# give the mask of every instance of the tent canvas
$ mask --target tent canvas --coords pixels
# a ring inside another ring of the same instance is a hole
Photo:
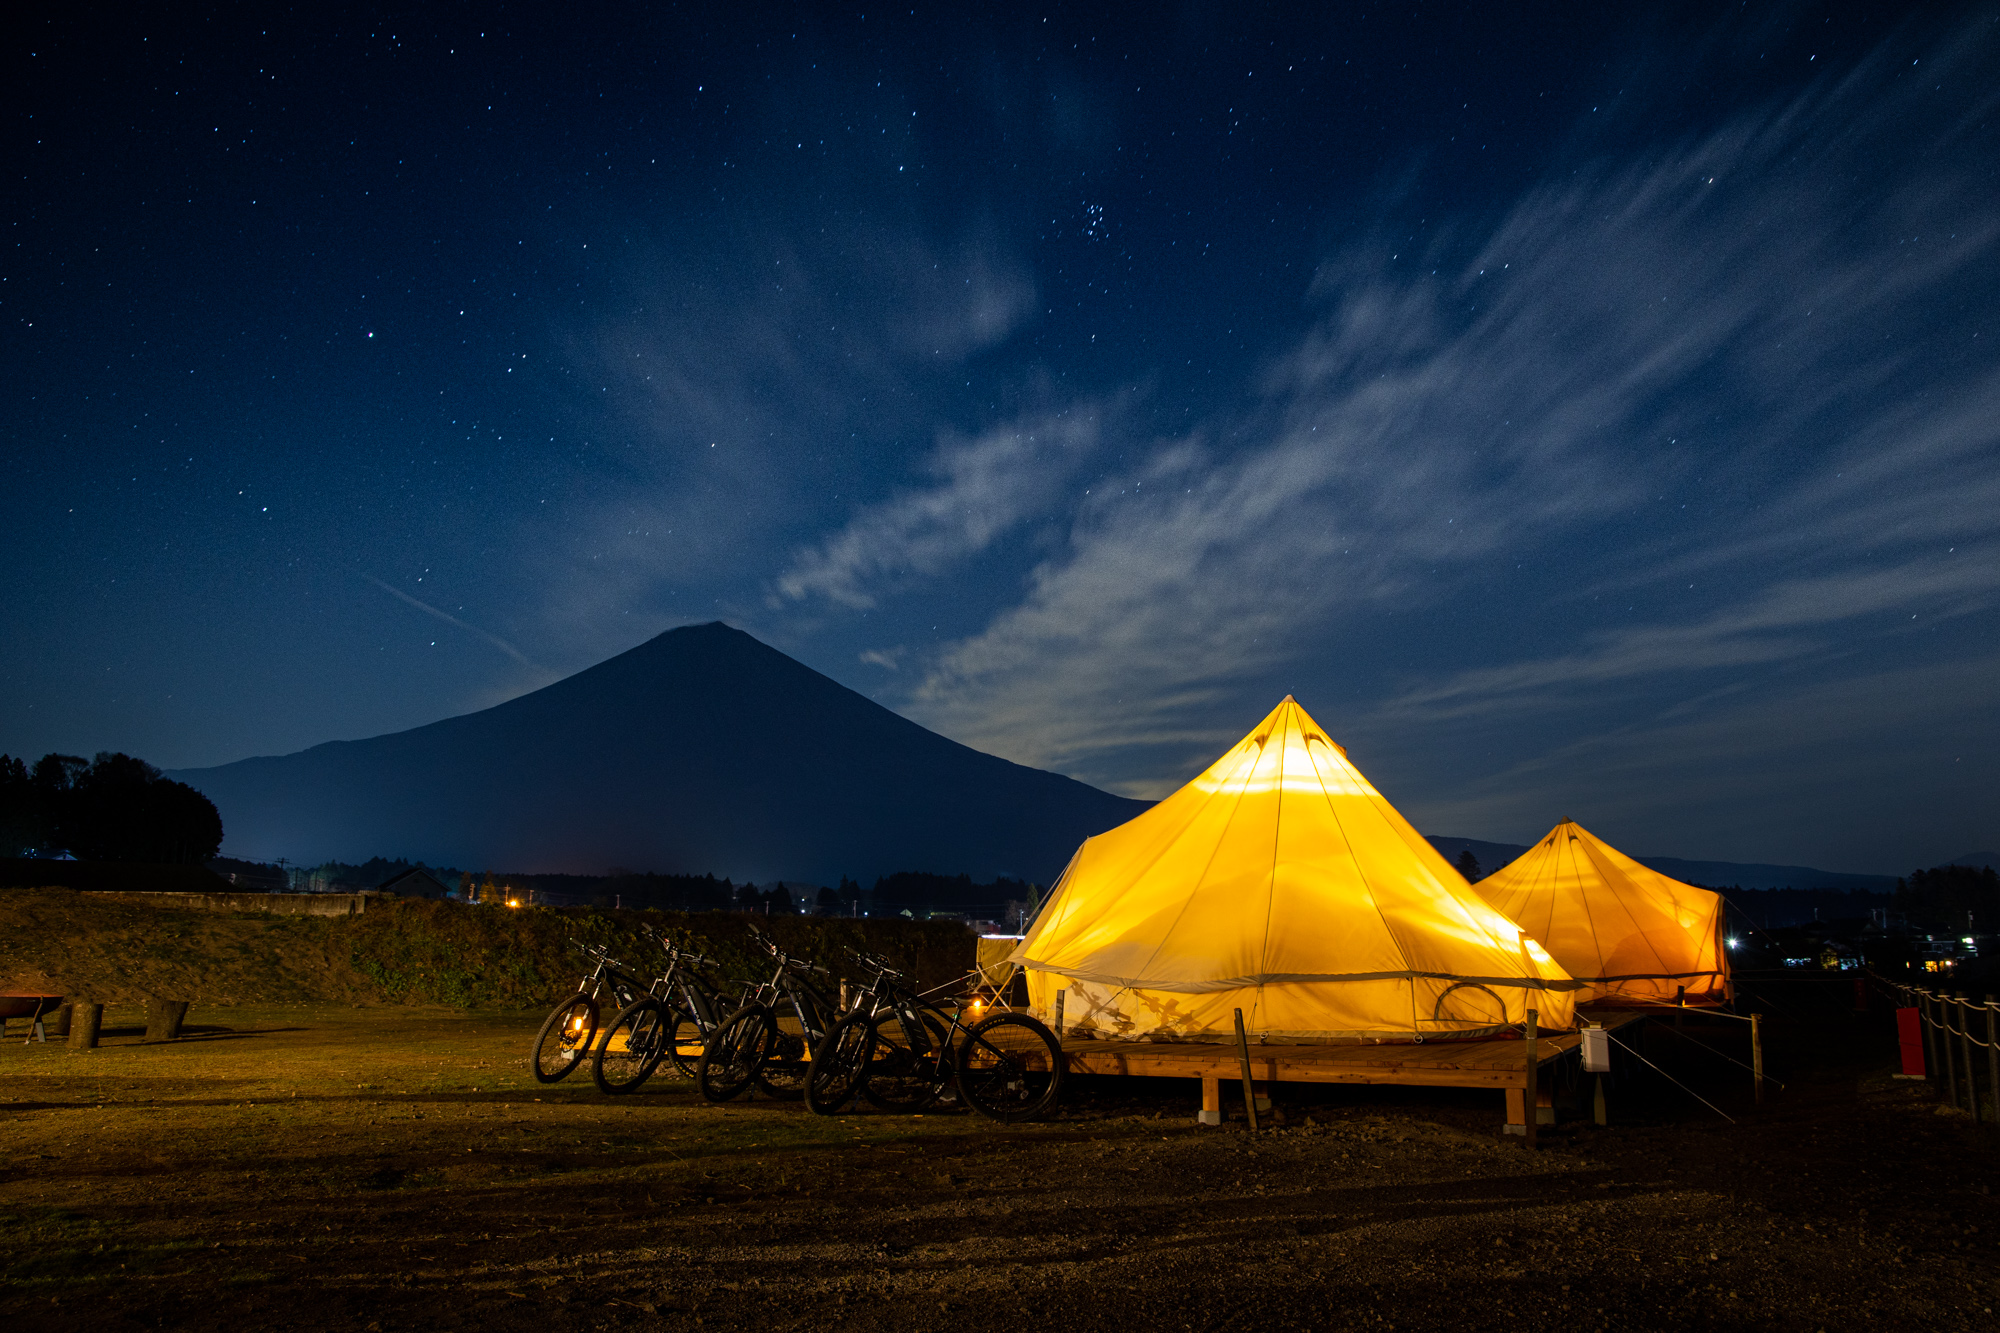
[[[1083,842],[1013,959],[1028,969],[1030,1002],[1039,1016],[1051,1018],[1057,989],[1066,990],[1063,1026],[1109,1037],[1210,1040],[1233,1038],[1233,1009],[1242,1008],[1248,1030],[1266,1040],[1402,1040],[1483,1034],[1523,1021],[1530,1007],[1548,1029],[1571,1026],[1573,982],[1535,940],[1469,890],[1464,880],[1359,772],[1289,695],[1253,732],[1187,785],[1130,822]]]
[[[1484,900],[1526,928],[1585,987],[1577,1001],[1673,1003],[1682,987],[1689,1004],[1725,1003],[1730,992],[1721,895],[1672,879],[1635,861],[1567,819],[1516,860],[1473,886]]]

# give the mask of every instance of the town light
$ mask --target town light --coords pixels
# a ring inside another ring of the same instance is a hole
[[[1726,940],[1726,946],[1731,949],[1738,947],[1739,943],[1737,937],[1728,937]]]

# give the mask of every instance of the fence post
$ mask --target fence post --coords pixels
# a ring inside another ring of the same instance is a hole
[[[1753,1076],[1755,1087],[1755,1103],[1761,1107],[1765,1098],[1765,1085],[1763,1049],[1761,1039],[1761,1014],[1754,1012],[1750,1016],[1750,1029]]]
[[[1916,999],[1924,1045],[1926,1079],[1935,1083],[1937,1066],[1934,1050],[1933,1037],[1929,1016],[1927,994],[1918,988],[1911,988]]]
[[[1957,997],[1960,1010],[1960,1029],[1966,1075],[1967,1109],[1976,1124],[1981,1118],[1971,1031],[1971,1007],[1969,996],[1961,992]]]
[[[1947,1091],[1950,1105],[1955,1109],[1958,1105],[1956,1058],[1950,1039],[1952,1035],[1948,1015],[1949,996],[1941,992],[1937,998],[1937,1008],[1939,1017],[1938,1042],[1946,1073]]]
[[[1985,997],[1985,1010],[1989,1073],[1989,1090],[1996,1125],[2000,1125],[2000,1038],[1996,1038],[1996,1011],[1994,994],[1988,993]]]

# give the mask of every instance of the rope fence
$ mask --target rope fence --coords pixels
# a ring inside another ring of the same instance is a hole
[[[2000,1005],[1991,993],[1978,1000],[1964,993],[1949,993],[1901,983],[1870,973],[1870,980],[1896,996],[1901,1009],[1915,1013],[1921,1038],[1921,1071],[1910,1068],[1917,1053],[1905,1035],[1904,1077],[1922,1077],[1941,1092],[1948,1104],[1965,1110],[1977,1122],[1985,1121],[2000,1126]],[[1976,1051],[1984,1050],[1986,1092],[1981,1092]],[[1985,1036],[1974,1034],[1976,1016]]]

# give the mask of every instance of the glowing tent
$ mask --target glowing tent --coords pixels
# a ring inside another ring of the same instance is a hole
[[[1722,936],[1724,917],[1720,896],[1653,871],[1595,837],[1573,821],[1565,820],[1528,852],[1474,886],[1480,897],[1531,932],[1584,987],[1576,1000],[1672,1003],[1683,986],[1689,1003],[1718,1005],[1728,998],[1728,964]]]
[[[1469,890],[1463,879],[1368,782],[1289,695],[1249,736],[1181,790],[1127,823],[1083,842],[1013,959],[1028,969],[1030,1002],[1047,1019],[1058,988],[1065,990],[1063,1023],[1100,1035],[1211,1040],[1233,1037],[1233,1009],[1242,1008],[1248,1029],[1265,1040],[1402,1039],[1481,1033],[1522,1021],[1531,1006],[1547,1029],[1571,1026],[1573,981],[1537,943]]]

